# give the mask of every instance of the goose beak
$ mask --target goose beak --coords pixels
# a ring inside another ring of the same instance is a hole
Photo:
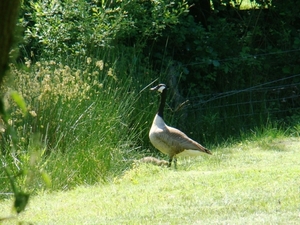
[[[158,87],[154,87],[149,89],[152,91],[156,90],[156,88]]]

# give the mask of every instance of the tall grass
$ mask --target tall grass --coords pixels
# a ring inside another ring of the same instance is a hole
[[[6,101],[6,107],[11,116],[9,120],[10,127],[4,127],[2,131],[3,147],[1,153],[5,163],[13,172],[18,185],[24,186],[29,190],[34,191],[44,186],[43,176],[50,177],[47,181],[49,187],[54,190],[59,189],[69,189],[80,184],[92,184],[106,180],[125,170],[131,163],[135,159],[146,150],[141,147],[148,125],[148,118],[153,106],[148,104],[149,97],[147,91],[141,91],[150,78],[145,72],[142,77],[137,77],[138,66],[133,64],[130,58],[122,57],[118,60],[111,55],[100,60],[88,57],[78,65],[76,60],[68,66],[51,60],[32,64],[29,60],[25,63],[27,67],[19,68],[13,64],[11,71],[14,82],[7,81],[6,93],[15,90],[24,97],[29,114],[25,116],[7,94]],[[9,181],[5,175],[0,172],[3,193],[10,191]],[[12,137],[17,140],[12,142]],[[127,65],[131,63],[131,68]]]

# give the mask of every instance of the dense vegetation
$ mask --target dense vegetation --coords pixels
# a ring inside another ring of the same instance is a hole
[[[103,60],[108,68],[113,68],[119,79],[134,79],[131,88],[139,90],[156,78],[161,82],[167,82],[172,91],[170,101],[171,108],[175,108],[187,99],[191,101],[187,110],[176,112],[180,121],[172,121],[189,131],[197,119],[197,125],[204,128],[195,135],[210,142],[220,141],[220,137],[235,135],[241,129],[250,129],[263,123],[269,118],[286,122],[285,117],[293,115],[299,106],[298,102],[299,89],[297,85],[300,81],[299,75],[285,81],[280,79],[299,74],[299,50],[300,46],[299,29],[299,3],[295,1],[286,2],[280,1],[248,1],[244,8],[236,1],[207,1],[162,1],[92,1],[58,1],[48,0],[46,1],[24,1],[22,23],[25,28],[24,33],[25,44],[21,48],[21,60],[25,58],[31,62],[55,60],[70,67],[81,69],[87,65],[82,65],[89,57],[96,61]],[[278,80],[274,85],[265,86],[259,91],[234,94],[229,98],[222,98],[217,101],[210,101],[221,93],[245,89]],[[192,124],[182,123],[187,116],[194,118]],[[239,107],[221,107],[239,103]],[[276,110],[281,113],[269,114]],[[230,132],[222,127],[230,127]],[[239,116],[250,114],[254,116]],[[99,76],[100,83],[103,78]],[[139,108],[145,107],[139,104]],[[286,108],[290,109],[282,113]]]
[[[299,107],[299,94],[300,54],[299,17],[300,3],[296,1],[250,1],[246,9],[241,9],[238,1],[213,1],[212,5],[196,0],[153,1],[135,0],[122,1],[76,0],[24,0],[19,19],[19,34],[24,40],[19,44],[20,54],[11,67],[11,76],[6,79],[6,88],[1,92],[6,93],[6,109],[10,112],[9,125],[1,127],[1,153],[19,185],[25,186],[27,190],[36,190],[43,184],[41,177],[53,189],[68,189],[81,184],[92,184],[115,176],[128,168],[132,161],[141,155],[157,153],[150,147],[147,135],[157,103],[157,98],[148,92],[147,85],[154,81],[167,83],[170,87],[168,122],[180,127],[194,138],[212,147],[233,136],[268,123],[284,125],[299,121],[295,110]],[[213,98],[224,92],[244,89],[280,79],[276,86],[285,88],[278,95],[287,99],[284,103],[275,99],[270,101],[272,94],[269,90],[253,93],[243,92],[205,104],[200,101]],[[26,103],[26,111],[22,109],[13,96],[16,90]],[[0,178],[4,192],[8,192],[10,188],[8,179]],[[189,98],[190,104],[182,110],[172,110]],[[225,103],[230,106],[239,105],[239,114],[248,116],[233,117],[237,112],[237,108],[223,107]],[[288,109],[277,114],[267,113],[275,109]],[[244,101],[250,101],[260,104],[240,105]],[[292,75],[294,79],[283,79]],[[216,103],[221,107],[214,109]],[[186,122],[187,117],[193,118]]]

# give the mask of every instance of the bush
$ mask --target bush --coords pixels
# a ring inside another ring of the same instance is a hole
[[[85,1],[81,0],[71,1],[55,1],[51,0],[41,1],[30,1],[28,0],[23,2],[23,8],[24,12],[21,21],[22,26],[26,26],[24,37],[25,43],[23,55],[29,57],[31,52],[37,58],[46,60],[59,57],[63,60],[78,56],[82,57],[91,56],[97,52],[99,48],[107,47],[112,48],[118,45],[137,45],[139,42],[142,46],[148,38],[153,39],[159,36],[166,27],[175,25],[178,21],[178,17],[182,14],[186,12],[187,6],[184,2],[178,1],[168,3],[162,0],[158,1],[145,1],[141,0],[121,1],[99,1],[95,0]]]

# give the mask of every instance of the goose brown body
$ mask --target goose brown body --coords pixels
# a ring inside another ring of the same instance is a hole
[[[161,94],[161,100],[158,112],[155,116],[149,133],[150,142],[154,145],[153,146],[163,153],[169,156],[169,165],[170,167],[174,157],[175,158],[174,163],[176,168],[176,156],[196,156],[202,153],[212,154],[210,151],[197,142],[188,137],[185,133],[175,128],[166,125],[163,119],[163,111],[165,103],[166,97],[166,87],[163,83],[150,90],[158,90]]]

